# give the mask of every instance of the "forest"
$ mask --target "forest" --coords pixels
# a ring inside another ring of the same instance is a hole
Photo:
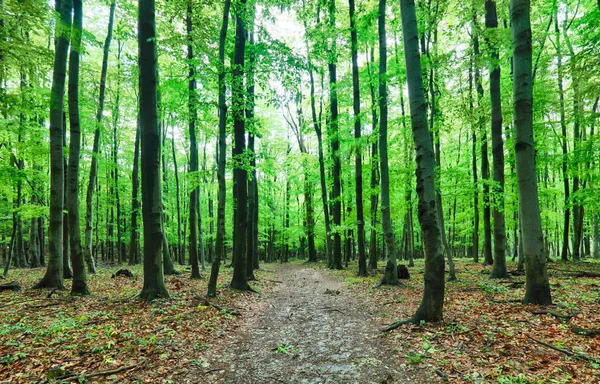
[[[595,184],[600,177],[600,0],[397,0],[0,0],[0,262],[0,381],[8,383],[116,382],[183,383],[600,383],[600,186]]]

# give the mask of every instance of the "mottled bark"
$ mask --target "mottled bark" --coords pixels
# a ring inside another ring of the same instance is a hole
[[[64,289],[63,280],[63,232],[64,184],[63,117],[63,113],[67,56],[70,40],[72,0],[57,0],[57,10],[59,16],[56,23],[55,52],[52,86],[50,98],[50,210],[49,218],[50,222],[48,237],[48,244],[49,250],[48,265],[44,277],[36,284],[34,288],[55,288]]]
[[[98,174],[98,163],[100,136],[104,112],[106,81],[108,66],[108,58],[112,36],[116,4],[116,0],[112,0],[110,7],[107,36],[104,43],[102,64],[99,88],[99,99],[96,117],[96,121],[92,153],[92,160],[90,170],[89,180],[86,195],[85,240],[85,257],[89,273],[95,273],[96,269],[92,255],[92,233],[94,224],[93,219],[93,200],[97,182]]]
[[[161,140],[158,119],[157,96],[157,51],[155,9],[155,0],[140,0],[138,8],[139,87],[140,103],[141,147],[142,182],[142,208],[144,239],[144,282],[140,297],[148,301],[158,298],[168,298],[169,296],[164,282],[162,249],[164,245],[162,222],[162,193],[160,171]]]
[[[223,11],[223,15],[219,41],[218,97],[219,131],[217,151],[217,168],[218,190],[217,224],[215,257],[212,263],[207,295],[212,297],[216,296],[216,288],[221,260],[224,258],[225,248],[224,242],[225,238],[225,214],[226,192],[225,174],[226,146],[226,123],[227,115],[225,73],[225,48],[231,2],[230,0],[224,0]]]
[[[73,0],[73,14],[72,43],[69,61],[68,95],[70,131],[69,156],[69,162],[67,178],[67,205],[69,224],[70,257],[73,269],[73,279],[71,295],[88,295],[87,281],[81,237],[79,218],[79,164],[81,141],[80,119],[79,112],[79,67],[83,22],[82,0]]]
[[[532,59],[532,37],[530,21],[530,0],[511,0],[511,15],[513,50],[514,54],[513,63],[513,96],[515,136],[515,152],[519,197],[520,217],[522,225],[522,241],[526,275],[526,288],[524,303],[546,305],[552,302],[548,278],[539,204],[533,129]]]
[[[496,42],[489,39],[487,41],[490,48],[490,87],[491,109],[491,125],[493,168],[493,177],[494,181],[493,190],[493,220],[494,251],[493,266],[490,275],[491,278],[503,278],[507,277],[506,259],[506,236],[504,210],[504,154],[502,108],[501,101],[499,50]],[[485,5],[486,9],[486,28],[491,31],[498,27],[496,8],[496,4],[494,0],[487,0]]]

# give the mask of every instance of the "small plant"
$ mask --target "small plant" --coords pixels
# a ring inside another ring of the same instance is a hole
[[[525,376],[522,374],[520,374],[516,376],[502,376],[498,377],[497,382],[498,380],[498,384],[533,384],[534,382],[530,380]]]
[[[273,351],[276,351],[277,353],[288,354],[298,349],[295,346],[287,344],[282,344],[278,346],[274,348],[273,347]]]
[[[409,353],[405,356],[408,360],[409,364],[414,364],[412,365],[420,364],[422,361],[423,357],[421,354],[415,353]]]

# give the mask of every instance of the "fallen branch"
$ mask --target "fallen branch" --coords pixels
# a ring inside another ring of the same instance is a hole
[[[344,314],[346,313],[341,310],[336,308],[328,307],[324,307],[320,309],[328,311],[334,311],[338,312],[342,314]]]
[[[85,374],[72,374],[65,377],[59,377],[58,379],[65,381],[73,381],[81,379],[79,378],[86,379],[102,376],[108,376],[120,373],[134,369],[140,366],[142,363],[137,363],[132,365],[122,367],[110,370],[100,371],[93,372]]]
[[[527,336],[528,338],[536,342],[549,348],[567,355],[567,356],[572,357],[580,358],[600,365],[600,361],[592,357],[582,353],[576,353],[563,348],[557,347],[553,345],[540,340],[534,338],[528,335]]]
[[[600,330],[596,329],[588,329],[582,328],[574,327],[570,330],[574,333],[579,335],[588,336],[592,337],[600,335]]]
[[[566,323],[568,323],[570,319],[581,313],[579,312],[572,312],[568,314],[562,314],[558,312],[546,309],[541,309],[539,310],[531,310],[530,312],[535,315],[546,314],[552,315],[553,316],[560,320],[562,320]]]
[[[211,368],[213,369],[209,369],[202,372],[202,374],[207,374],[213,372],[222,370],[222,368]]]
[[[209,301],[206,297],[198,296],[196,298],[201,301],[202,305],[212,307],[220,311],[236,316],[241,316],[241,313],[237,311],[226,308],[214,303]]]

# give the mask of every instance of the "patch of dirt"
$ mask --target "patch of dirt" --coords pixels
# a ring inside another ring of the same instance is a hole
[[[236,337],[229,339],[221,349],[211,351],[210,366],[195,374],[206,382],[235,383],[427,383],[435,380],[418,368],[408,366],[395,359],[395,354],[378,331],[378,325],[364,308],[359,307],[356,299],[346,286],[323,270],[306,265],[288,265],[268,266],[274,270],[273,276],[278,281],[272,292],[263,293],[262,305],[254,312],[246,312],[247,321],[239,330]]]

